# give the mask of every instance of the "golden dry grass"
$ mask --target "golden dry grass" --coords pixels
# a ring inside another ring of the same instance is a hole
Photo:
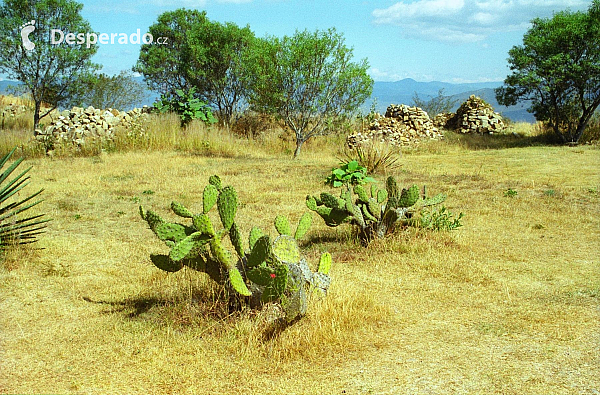
[[[229,145],[228,157],[201,156],[185,151],[144,151],[108,154],[86,158],[31,159],[33,185],[45,188],[43,208],[54,220],[39,241],[40,251],[25,251],[6,257],[0,271],[0,393],[175,394],[594,394],[600,386],[599,269],[600,151],[593,147],[470,148],[466,142],[452,140],[423,146],[404,155],[397,177],[400,184],[427,184],[431,193],[447,192],[447,205],[453,212],[464,212],[463,227],[453,233],[435,233],[411,228],[364,248],[352,242],[349,229],[329,229],[316,220],[305,244],[306,254],[314,264],[321,251],[329,250],[335,256],[329,297],[312,305],[307,317],[280,333],[267,326],[265,313],[229,316],[215,300],[219,292],[203,275],[192,272],[166,274],[153,267],[147,256],[165,249],[136,214],[140,203],[166,216],[173,198],[198,211],[202,192],[208,176],[217,173],[240,194],[239,224],[247,232],[254,224],[274,233],[271,223],[276,214],[285,214],[295,221],[305,212],[304,195],[323,191],[322,180],[336,163],[333,149],[318,150],[318,140],[295,161],[252,145],[242,154],[240,147]],[[503,196],[508,187],[519,193],[513,198]]]

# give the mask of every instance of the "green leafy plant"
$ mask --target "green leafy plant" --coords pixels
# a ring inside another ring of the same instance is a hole
[[[338,168],[333,168],[330,175],[326,178],[325,183],[333,187],[340,187],[343,185],[357,185],[376,181],[372,178],[367,176],[367,171],[366,167],[362,166],[355,159],[345,163],[343,161]]]
[[[431,210],[422,210],[420,218],[420,227],[437,231],[449,231],[454,230],[462,226],[460,221],[464,216],[462,212],[456,218],[444,205],[438,210],[435,209]]]
[[[246,305],[252,308],[260,308],[264,303],[273,302],[281,305],[285,314],[282,318],[290,322],[304,315],[307,309],[308,297],[312,292],[326,293],[330,282],[328,274],[331,266],[331,254],[322,253],[317,271],[313,272],[301,254],[297,241],[305,235],[313,219],[308,212],[301,217],[293,233],[288,219],[283,216],[276,216],[274,224],[279,236],[272,238],[257,227],[251,229],[248,237],[244,238],[235,220],[235,216],[239,206],[236,190],[231,186],[222,186],[219,176],[211,176],[208,185],[204,188],[202,212],[195,214],[178,202],[172,202],[171,208],[175,214],[191,221],[189,225],[167,222],[157,214],[140,206],[140,213],[151,229],[171,250],[168,255],[151,255],[151,260],[159,269],[169,272],[176,272],[185,267],[206,273],[214,280],[225,287],[229,296],[229,305],[239,308]],[[215,206],[223,229],[217,229],[208,215]],[[226,247],[225,238],[228,238],[235,251],[235,255]]]
[[[517,196],[518,194],[519,193],[515,190],[511,188],[508,189],[508,190],[504,192],[504,196],[507,197],[513,198]]]
[[[348,185],[343,187],[339,197],[326,192],[321,193],[319,197],[308,195],[306,199],[306,204],[309,209],[314,211],[323,218],[327,226],[334,227],[347,223],[356,227],[359,240],[365,245],[375,238],[382,238],[394,229],[397,224],[410,225],[413,215],[423,208],[439,204],[445,201],[446,197],[443,193],[430,198],[419,196],[419,189],[416,184],[409,188],[399,190],[394,178],[390,176],[386,179],[386,189],[378,189],[375,184],[371,184],[370,195],[364,185],[357,185],[352,188]]]
[[[23,160],[22,158],[15,161],[0,174],[0,246],[4,248],[11,245],[22,244],[28,244],[37,241],[36,236],[41,233],[50,219],[41,219],[45,214],[40,214],[28,216],[23,214],[28,210],[42,202],[42,200],[33,200],[42,193],[42,189],[20,200],[11,201],[11,198],[15,196],[29,184],[30,177],[26,175],[32,167],[26,169],[15,176],[11,176]],[[13,150],[0,159],[0,171],[6,165],[15,150]]]
[[[199,119],[208,124],[216,123],[217,121],[214,117],[209,106],[195,97],[195,88],[191,88],[190,90],[184,91],[180,89],[175,90],[174,94],[162,95],[160,99],[152,105],[159,113],[172,112],[179,114],[181,121],[181,126],[184,127],[188,125],[193,119]]]

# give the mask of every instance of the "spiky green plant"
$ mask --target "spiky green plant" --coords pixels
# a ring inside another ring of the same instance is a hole
[[[342,189],[339,197],[326,192],[321,193],[319,197],[308,195],[306,199],[306,204],[309,209],[314,211],[322,217],[328,226],[333,227],[348,223],[357,227],[359,240],[366,246],[374,237],[382,238],[399,223],[407,224],[412,215],[424,207],[436,205],[445,201],[446,196],[442,193],[428,199],[425,195],[421,198],[418,186],[414,185],[400,191],[394,178],[390,176],[386,181],[386,189],[378,189],[376,185],[372,184],[368,193],[364,185],[357,185],[352,188],[348,186]]]
[[[167,222],[155,213],[140,206],[140,213],[151,229],[170,249],[169,255],[152,255],[151,260],[159,269],[169,272],[176,272],[186,267],[206,273],[213,279],[227,288],[231,297],[238,298],[238,302],[231,305],[240,307],[246,305],[258,309],[263,303],[272,302],[281,304],[287,321],[291,321],[305,314],[309,294],[314,291],[326,293],[330,280],[328,275],[332,257],[327,253],[323,254],[317,272],[313,273],[302,256],[296,241],[305,235],[312,221],[311,213],[305,213],[298,222],[293,237],[289,220],[283,216],[277,216],[274,223],[279,235],[274,240],[256,227],[251,228],[247,239],[243,237],[235,218],[238,207],[237,193],[232,186],[222,186],[219,176],[211,176],[203,194],[202,214],[194,214],[180,203],[172,202],[171,207],[174,213],[183,218],[191,219],[191,225]],[[223,229],[217,229],[208,214],[215,205]],[[228,237],[236,253],[230,252],[223,240]]]
[[[29,183],[30,177],[26,175],[32,167],[28,168],[16,175],[12,175],[23,160],[22,158],[15,161],[0,174],[0,247],[3,248],[9,245],[22,244],[28,244],[37,241],[36,236],[43,232],[43,230],[50,219],[41,219],[45,214],[40,214],[28,216],[24,213],[44,200],[33,200],[42,193],[42,189],[22,199],[14,199]],[[2,170],[9,160],[16,148],[0,159],[0,170]]]

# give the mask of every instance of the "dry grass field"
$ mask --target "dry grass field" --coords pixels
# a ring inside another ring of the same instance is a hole
[[[287,214],[294,222],[306,211],[304,196],[324,191],[323,179],[337,162],[331,149],[320,149],[320,139],[309,145],[297,161],[284,154],[268,154],[253,143],[246,150],[241,139],[226,155],[208,156],[182,150],[138,150],[85,157],[30,158],[25,163],[33,166],[31,190],[45,188],[42,211],[54,219],[37,244],[43,250],[21,249],[8,252],[0,265],[0,394],[600,394],[600,150],[595,146],[557,147],[522,144],[523,139],[498,137],[465,138],[457,136],[405,152],[395,174],[400,185],[426,184],[430,193],[445,192],[449,210],[464,213],[463,227],[449,233],[408,228],[364,248],[354,241],[348,228],[329,229],[315,217],[303,248],[313,264],[325,249],[333,254],[332,285],[328,297],[311,305],[307,317],[280,332],[270,332],[264,313],[227,314],[216,300],[219,292],[203,275],[189,270],[167,275],[153,266],[148,254],[166,251],[138,215],[139,203],[173,220],[168,204],[175,199],[198,211],[202,204],[201,193],[209,175],[218,174],[237,189],[243,204],[238,211],[238,222],[245,233],[255,224],[274,234],[272,222],[276,214]],[[518,193],[514,197],[504,196],[510,188]]]

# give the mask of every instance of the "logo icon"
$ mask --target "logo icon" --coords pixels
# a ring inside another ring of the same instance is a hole
[[[35,48],[35,44],[34,43],[30,41],[28,36],[35,30],[35,20],[31,20],[33,21],[28,22],[21,26],[21,39],[22,37],[23,46],[27,51],[31,51]]]

